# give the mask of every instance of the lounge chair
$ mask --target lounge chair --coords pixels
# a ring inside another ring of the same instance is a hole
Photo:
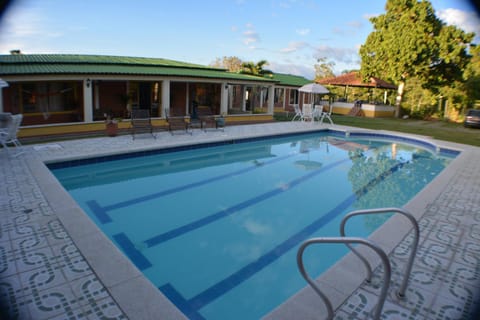
[[[304,104],[303,107],[302,115],[301,120],[304,121],[308,121],[313,122],[314,120],[314,111],[311,104]]]
[[[293,116],[292,121],[299,120],[301,120],[303,115],[301,110],[298,104],[293,104],[294,109],[295,113],[294,118]]]
[[[134,109],[131,113],[131,124],[132,138],[135,139],[135,134],[139,132],[150,132],[152,136],[156,139],[156,137],[154,133],[154,127],[152,124],[150,115],[149,110],[143,109]]]
[[[0,143],[9,153],[8,146],[10,143],[17,148],[21,148],[21,144],[17,137],[17,134],[19,130],[21,123],[23,119],[23,114],[10,115],[12,114],[5,114],[6,122],[6,126],[1,129],[0,134]],[[17,156],[24,153],[22,150],[13,155]]]
[[[328,119],[331,125],[335,125],[334,124],[331,118],[332,108],[332,104],[329,104],[327,108],[328,108],[328,111],[324,109],[321,116],[320,123],[324,123],[323,122],[325,118]]]
[[[213,114],[210,108],[211,107],[203,106],[199,106],[197,110],[197,115],[201,122],[201,127],[205,132],[207,128],[221,129],[224,130],[225,126],[225,119],[222,117],[218,117]]]
[[[181,130],[181,131],[185,130],[185,133],[192,134],[192,132],[190,129],[190,124],[188,120],[189,116],[176,116],[174,115],[170,116],[170,113],[166,110],[165,110],[167,125],[168,123],[168,128],[169,132],[173,135],[175,131],[177,131]]]

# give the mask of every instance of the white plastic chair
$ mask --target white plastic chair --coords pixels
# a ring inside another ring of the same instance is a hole
[[[329,111],[324,110],[322,113],[321,120],[320,118],[320,123],[324,123],[323,122],[325,118],[329,121],[331,125],[335,125],[334,124],[331,118],[332,109],[332,105],[330,104],[329,103],[328,110]]]
[[[304,104],[302,108],[303,109],[302,114],[302,121],[309,121],[313,122],[314,120],[314,114],[313,109],[311,104]]]
[[[19,130],[21,123],[23,119],[23,114],[18,114],[16,115],[11,115],[10,120],[5,129],[4,127],[0,133],[0,143],[8,152],[8,145],[13,144],[17,148],[21,147],[21,144],[17,137],[17,134]],[[23,152],[18,152],[13,156],[17,156],[23,153]]]
[[[298,119],[298,120],[302,120],[303,115],[301,110],[298,104],[293,104],[294,109],[295,113],[294,118],[293,116],[292,121],[294,121]]]
[[[323,111],[323,105],[315,105],[313,110],[313,114],[314,120],[319,121],[321,119]]]

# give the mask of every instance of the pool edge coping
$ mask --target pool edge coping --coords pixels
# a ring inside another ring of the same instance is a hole
[[[65,227],[72,240],[86,259],[95,273],[128,318],[143,319],[149,319],[154,315],[158,316],[160,314],[171,319],[186,319],[185,315],[170,302],[133,264],[103,233],[73,199],[48,169],[47,164],[52,161],[63,161],[62,158],[48,160],[33,158],[27,164],[31,172],[51,206],[54,212]],[[450,149],[463,150],[448,166],[449,172],[452,165],[467,151],[470,146],[455,144],[414,135],[408,135],[409,137],[427,141],[436,145],[443,145]],[[332,279],[331,270],[342,267],[339,263],[352,258],[350,253],[323,274],[320,280],[326,285],[331,286],[332,292],[336,298],[332,302],[343,301],[339,294],[338,286],[332,285],[328,278]],[[439,177],[444,175],[447,170],[443,170],[441,174],[432,181],[414,198],[405,207],[421,208],[423,214],[428,203],[422,200],[425,204],[416,203],[418,199]],[[400,133],[385,131],[365,130],[356,128],[335,126],[330,129],[336,131],[370,133],[386,132],[393,135],[407,135]],[[298,304],[299,300],[292,300],[308,292],[309,288],[304,288],[295,294],[285,302],[264,316],[267,319],[278,312],[280,308],[284,309],[289,301],[293,301]],[[318,132],[319,128],[305,127],[302,129],[294,128],[290,131],[284,132],[298,133]],[[111,256],[99,254],[97,249],[101,246],[108,249]],[[111,261],[122,264],[121,270],[117,270],[112,266]],[[231,139],[231,137],[218,137],[210,141],[219,141]],[[258,134],[251,137],[275,136],[275,134],[264,135]],[[123,150],[109,154],[120,154],[126,152]],[[353,285],[358,282],[359,278],[350,283]],[[372,237],[385,227],[382,226]],[[435,196],[442,192],[438,189]],[[149,150],[154,149],[151,147],[142,149]],[[359,287],[356,285],[351,292]],[[319,310],[314,309],[318,316]],[[153,300],[157,303],[147,303]],[[71,213],[75,215],[73,221]],[[131,286],[137,290],[130,290]],[[341,277],[346,277],[342,272]],[[286,317],[289,312],[284,312]],[[77,230],[81,224],[81,230]],[[313,299],[319,299],[316,295]]]

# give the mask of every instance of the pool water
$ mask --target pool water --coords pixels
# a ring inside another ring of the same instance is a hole
[[[51,170],[72,196],[101,229],[155,285],[191,319],[258,319],[269,312],[307,284],[297,270],[295,255],[298,245],[313,236],[338,236],[341,218],[349,211],[368,208],[402,206],[435,177],[452,160],[451,156],[436,153],[430,147],[368,138],[347,139],[326,133],[316,133],[150,155],[79,165],[53,165]],[[341,246],[324,246],[313,252],[306,251],[306,267],[314,276],[318,276],[342,257],[348,251]],[[386,217],[363,216],[352,219],[345,230],[348,235],[367,236],[385,221]]]

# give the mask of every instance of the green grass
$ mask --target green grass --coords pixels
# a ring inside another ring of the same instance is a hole
[[[410,119],[382,118],[375,118],[355,117],[336,115],[331,116],[335,124],[362,128],[380,130],[387,130],[415,134],[432,137],[435,139],[476,146],[480,146],[480,129],[470,128],[466,128],[460,123],[454,123],[443,121],[430,121]],[[280,121],[284,121],[289,119],[279,115],[276,119]]]

